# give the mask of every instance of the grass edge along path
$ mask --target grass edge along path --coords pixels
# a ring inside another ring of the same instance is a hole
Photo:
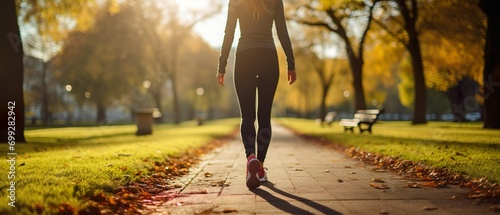
[[[31,129],[26,132],[28,143],[20,143],[16,145],[16,197],[15,208],[8,206],[7,189],[9,185],[7,180],[0,180],[0,214],[137,214],[146,212],[148,204],[152,203],[151,196],[156,193],[174,189],[173,179],[188,172],[190,167],[196,163],[198,156],[209,151],[225,142],[226,137],[233,135],[239,123],[239,119],[225,119],[206,122],[203,126],[199,126],[193,121],[175,125],[168,124],[154,125],[152,135],[135,136],[136,126],[132,125]],[[8,144],[1,144],[0,153],[6,154]],[[8,173],[7,165],[1,164],[0,173]]]
[[[491,201],[500,203],[500,184],[491,178],[498,179],[498,175],[491,177],[487,175],[482,175],[482,177],[473,177],[462,171],[468,167],[461,168],[461,173],[455,172],[452,164],[452,168],[447,168],[446,165],[430,165],[424,161],[418,160],[405,159],[404,157],[411,157],[404,154],[420,153],[418,149],[411,149],[411,144],[404,143],[405,139],[401,138],[402,142],[398,141],[398,137],[389,138],[398,144],[405,144],[407,150],[398,152],[390,151],[390,149],[379,149],[382,148],[391,148],[391,143],[381,143],[376,141],[377,132],[384,129],[383,127],[387,125],[398,132],[397,127],[405,124],[398,123],[396,127],[390,126],[391,122],[382,122],[374,126],[374,134],[360,134],[357,130],[353,135],[350,132],[344,133],[342,127],[334,124],[332,127],[322,127],[314,122],[313,120],[285,118],[281,118],[276,121],[283,126],[288,128],[299,136],[312,142],[318,143],[325,146],[333,148],[353,158],[375,166],[374,170],[386,170],[423,182],[410,184],[406,185],[411,188],[416,188],[424,186],[428,187],[443,188],[449,185],[457,185],[469,189],[469,193],[468,198],[476,199],[477,202],[486,201]],[[418,132],[419,127],[412,127],[408,122],[405,126]],[[457,157],[470,155],[465,153],[453,152]],[[377,149],[369,146],[376,144],[383,144]],[[437,158],[438,161],[448,161],[450,158]],[[439,156],[439,153],[430,152],[429,156]],[[500,141],[493,148],[498,152]],[[498,170],[498,165],[493,164],[492,168]],[[397,154],[400,156],[388,155],[389,150],[391,154]],[[454,146],[444,145],[447,149]],[[424,140],[426,134],[420,134]],[[453,142],[447,141],[447,145]],[[475,168],[473,165],[468,168]],[[457,158],[451,157],[452,160]],[[487,146],[489,150],[491,146]]]

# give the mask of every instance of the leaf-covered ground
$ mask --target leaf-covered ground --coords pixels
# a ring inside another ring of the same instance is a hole
[[[178,189],[183,186],[175,183],[175,179],[188,173],[190,168],[198,163],[200,157],[204,154],[208,153],[214,149],[220,147],[227,142],[227,139],[231,138],[233,134],[226,135],[228,136],[218,138],[197,149],[191,150],[187,153],[178,157],[173,157],[163,162],[154,162],[153,167],[151,170],[152,174],[141,176],[140,179],[134,182],[129,182],[119,187],[115,190],[113,195],[107,196],[103,193],[99,193],[89,199],[86,206],[78,211],[79,215],[88,214],[88,215],[95,214],[111,215],[114,214],[146,214],[154,212],[155,208],[163,203],[179,196]],[[70,207],[68,208],[61,207],[60,212],[64,213],[66,209],[69,214],[73,214],[75,209]],[[147,159],[143,161],[149,162]]]
[[[417,181],[406,185],[410,188],[429,187],[442,188],[451,185],[457,185],[470,191],[468,197],[474,199],[478,202],[492,202],[500,204],[500,167],[500,132],[494,130],[482,129],[479,123],[430,122],[425,125],[413,126],[408,122],[396,122],[380,121],[374,125],[372,134],[365,133],[361,135],[356,128],[354,133],[344,131],[343,127],[334,122],[331,126],[322,126],[314,120],[290,118],[281,118],[276,121],[292,130],[298,135],[309,140],[340,151],[353,158],[374,166],[373,171],[390,171]],[[374,182],[369,184],[376,189],[384,189],[384,184]],[[500,211],[500,206],[492,210]]]
[[[103,194],[96,195],[88,202],[88,206],[79,211],[79,214],[142,214],[150,212],[164,202],[175,198],[179,195],[176,189],[182,187],[172,182],[176,177],[188,173],[190,167],[197,163],[199,156],[218,147],[225,142],[224,138],[214,141],[202,148],[180,157],[162,162],[154,162],[153,174],[142,176],[139,181],[128,183],[117,189],[113,195],[107,197]],[[500,202],[500,185],[493,181],[483,178],[472,177],[466,174],[453,172],[444,167],[431,167],[422,162],[414,161],[384,154],[365,151],[358,146],[350,146],[342,144],[319,135],[304,134],[298,129],[293,129],[298,136],[308,140],[340,151],[353,158],[374,166],[372,171],[389,171],[409,178],[416,182],[410,182],[405,186],[409,188],[432,187],[437,189],[446,187],[451,184],[466,188],[470,191],[468,197],[478,202]],[[388,189],[383,180],[374,178],[370,184],[375,189]],[[455,151],[453,155],[459,157],[465,155]],[[394,142],[399,137],[392,137]],[[435,208],[427,208],[424,210],[432,210]],[[497,212],[500,208],[492,208]],[[445,138],[451,138],[449,134]]]
[[[176,186],[171,179],[186,173],[197,160],[198,155],[211,149],[227,135],[233,133],[239,123],[238,118],[206,122],[202,127],[193,122],[186,122],[179,125],[164,124],[154,125],[153,135],[135,136],[136,125],[119,125],[51,128],[39,127],[25,131],[28,142],[16,144],[16,207],[12,208],[7,204],[8,198],[0,198],[0,214],[73,214],[78,212],[82,214],[105,214],[128,213],[135,210],[146,210],[148,204],[152,204],[159,198],[171,198],[169,191]],[[0,195],[7,196],[8,180],[0,180]],[[8,165],[0,165],[0,172],[8,172]],[[0,153],[6,153],[7,147],[1,147]]]
[[[150,212],[164,202],[175,198],[179,195],[176,189],[182,187],[173,182],[176,177],[188,173],[190,167],[197,163],[199,156],[210,151],[224,143],[225,139],[218,139],[203,147],[179,157],[162,162],[154,162],[153,174],[142,176],[140,180],[128,183],[117,189],[113,195],[107,197],[103,194],[96,195],[88,202],[88,206],[79,211],[79,214],[142,214]],[[372,171],[390,171],[396,174],[410,178],[414,181],[405,185],[409,188],[432,187],[437,189],[446,187],[450,185],[457,185],[470,191],[468,197],[478,202],[500,202],[500,185],[493,181],[483,178],[472,177],[466,174],[453,172],[444,167],[431,167],[422,162],[413,161],[383,154],[365,151],[358,146],[347,146],[320,136],[301,133],[298,129],[292,129],[299,136],[312,142],[339,150],[353,158],[374,166]],[[382,180],[374,178],[370,184],[375,189],[389,189]],[[454,156],[464,156],[459,152],[454,152]],[[425,210],[433,210],[432,207]],[[492,208],[498,211],[500,208]]]
[[[379,153],[368,152],[362,150],[358,147],[348,146],[334,142],[323,137],[302,133],[297,130],[293,130],[298,136],[311,142],[320,144],[324,146],[329,147],[342,152],[354,159],[362,161],[367,164],[374,166],[373,171],[390,171],[396,174],[418,181],[418,182],[407,183],[406,187],[411,188],[427,187],[440,188],[444,188],[448,185],[457,185],[466,188],[470,191],[468,197],[474,199],[478,202],[491,202],[500,203],[500,184],[485,178],[474,178],[464,174],[455,173],[450,171],[445,168],[432,168],[422,163],[409,160],[401,159]],[[377,189],[387,189],[384,185],[375,179],[370,185]],[[496,211],[500,211],[500,208],[495,208]]]

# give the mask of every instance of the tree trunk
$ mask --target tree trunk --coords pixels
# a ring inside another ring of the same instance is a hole
[[[106,106],[100,102],[98,103],[97,104],[97,115],[96,122],[100,124],[102,124],[106,123]]]
[[[42,62],[42,76],[41,80],[42,84],[42,105],[41,109],[42,113],[41,112],[42,120],[42,125],[48,125],[51,115],[49,108],[49,100],[47,80],[47,62],[43,61]]]
[[[423,68],[422,57],[418,35],[416,28],[416,22],[418,18],[418,9],[416,0],[410,0],[411,3],[409,7],[407,4],[407,0],[398,0],[397,2],[400,8],[401,14],[403,17],[405,23],[404,28],[408,35],[408,43],[406,46],[411,56],[412,67],[414,78],[415,95],[414,112],[413,117],[412,124],[422,124],[427,123],[426,116],[426,91],[427,89],[425,83],[424,69]]]
[[[321,120],[322,125],[324,123],[325,117],[327,113],[326,106],[326,100],[328,92],[328,90],[329,86],[322,86],[321,104],[320,109],[319,117]]]
[[[312,22],[302,21],[303,24],[314,26],[322,26],[338,35],[345,43],[345,50],[349,60],[353,77],[353,84],[355,100],[355,104],[354,105],[356,110],[362,109],[366,109],[365,96],[362,83],[363,63],[363,48],[366,34],[369,30],[372,17],[371,13],[373,9],[373,5],[370,9],[370,14],[367,25],[363,32],[363,35],[360,40],[358,46],[358,52],[356,56],[353,46],[350,41],[341,19],[335,15],[334,9],[330,8],[326,10],[327,15],[329,16],[331,21],[337,28],[332,28],[328,23],[324,22]]]
[[[412,36],[410,36],[410,40],[409,49],[411,56],[413,73],[414,77],[415,95],[414,113],[413,116],[412,124],[423,124],[427,123],[426,116],[426,92],[427,88],[425,84],[425,78],[423,69],[422,58],[420,47],[418,39],[415,34],[411,40]]]
[[[171,49],[172,54],[171,61],[172,59],[171,66],[172,67],[171,71],[170,76],[172,83],[173,107],[174,105],[174,123],[176,124],[180,124],[181,122],[182,117],[182,113],[179,102],[179,97],[177,89],[177,79],[176,75],[177,71],[177,66],[178,52],[179,42],[178,33],[175,27],[174,26],[173,31]]]
[[[480,0],[480,7],[486,15],[488,25],[487,26],[486,39],[484,55],[484,71],[483,69],[484,86],[483,91],[484,95],[484,108],[483,117],[484,121],[483,128],[489,128],[500,129],[500,55],[500,32],[500,15],[496,10],[496,0]]]
[[[447,90],[447,96],[449,99],[451,103],[451,109],[454,116],[454,121],[457,122],[462,122],[467,121],[465,117],[466,113],[466,109],[464,105],[465,97],[465,93],[463,89],[464,81],[460,80],[457,84],[456,86],[452,87]]]
[[[355,111],[358,110],[366,109],[366,105],[365,98],[364,90],[362,82],[363,78],[362,77],[362,69],[363,63],[362,59],[356,58],[353,56],[351,57],[355,59],[350,60],[353,77],[354,96],[355,100]]]
[[[7,143],[10,136],[11,143],[20,142],[25,142],[24,129],[25,122],[23,88],[23,50],[16,13],[15,0],[1,0],[0,5],[2,11],[0,14],[0,98],[0,142]],[[12,133],[9,135],[9,130]],[[12,137],[16,138],[13,141]]]
[[[182,112],[180,108],[178,92],[177,90],[176,73],[175,69],[174,68],[171,75],[172,85],[173,104],[174,108],[174,123],[176,124],[180,124],[181,122]]]

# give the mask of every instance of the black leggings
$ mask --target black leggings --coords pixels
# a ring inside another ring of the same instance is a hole
[[[270,118],[273,101],[279,77],[279,65],[276,50],[265,48],[255,48],[238,52],[236,56],[234,76],[234,82],[239,103],[241,116],[241,136],[247,158],[252,153],[256,154],[259,161],[264,162],[268,149],[272,134]],[[258,128],[257,137],[255,127],[256,113],[258,118]],[[256,108],[256,94],[257,96],[257,111]],[[255,144],[257,141],[257,152]]]

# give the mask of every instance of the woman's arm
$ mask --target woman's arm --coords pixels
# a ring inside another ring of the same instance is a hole
[[[286,57],[287,62],[288,70],[295,70],[295,64],[293,51],[286,24],[286,20],[285,19],[283,1],[279,0],[277,4],[278,4],[276,10],[277,10],[275,16],[275,23],[278,36],[279,39],[282,47],[283,47]]]
[[[227,61],[231,48],[234,39],[234,35],[237,22],[237,12],[236,14],[237,7],[240,3],[240,1],[238,0],[230,0],[228,8],[228,12],[226,24],[224,37],[222,45],[221,52],[219,59],[218,73],[225,73],[226,71]]]

